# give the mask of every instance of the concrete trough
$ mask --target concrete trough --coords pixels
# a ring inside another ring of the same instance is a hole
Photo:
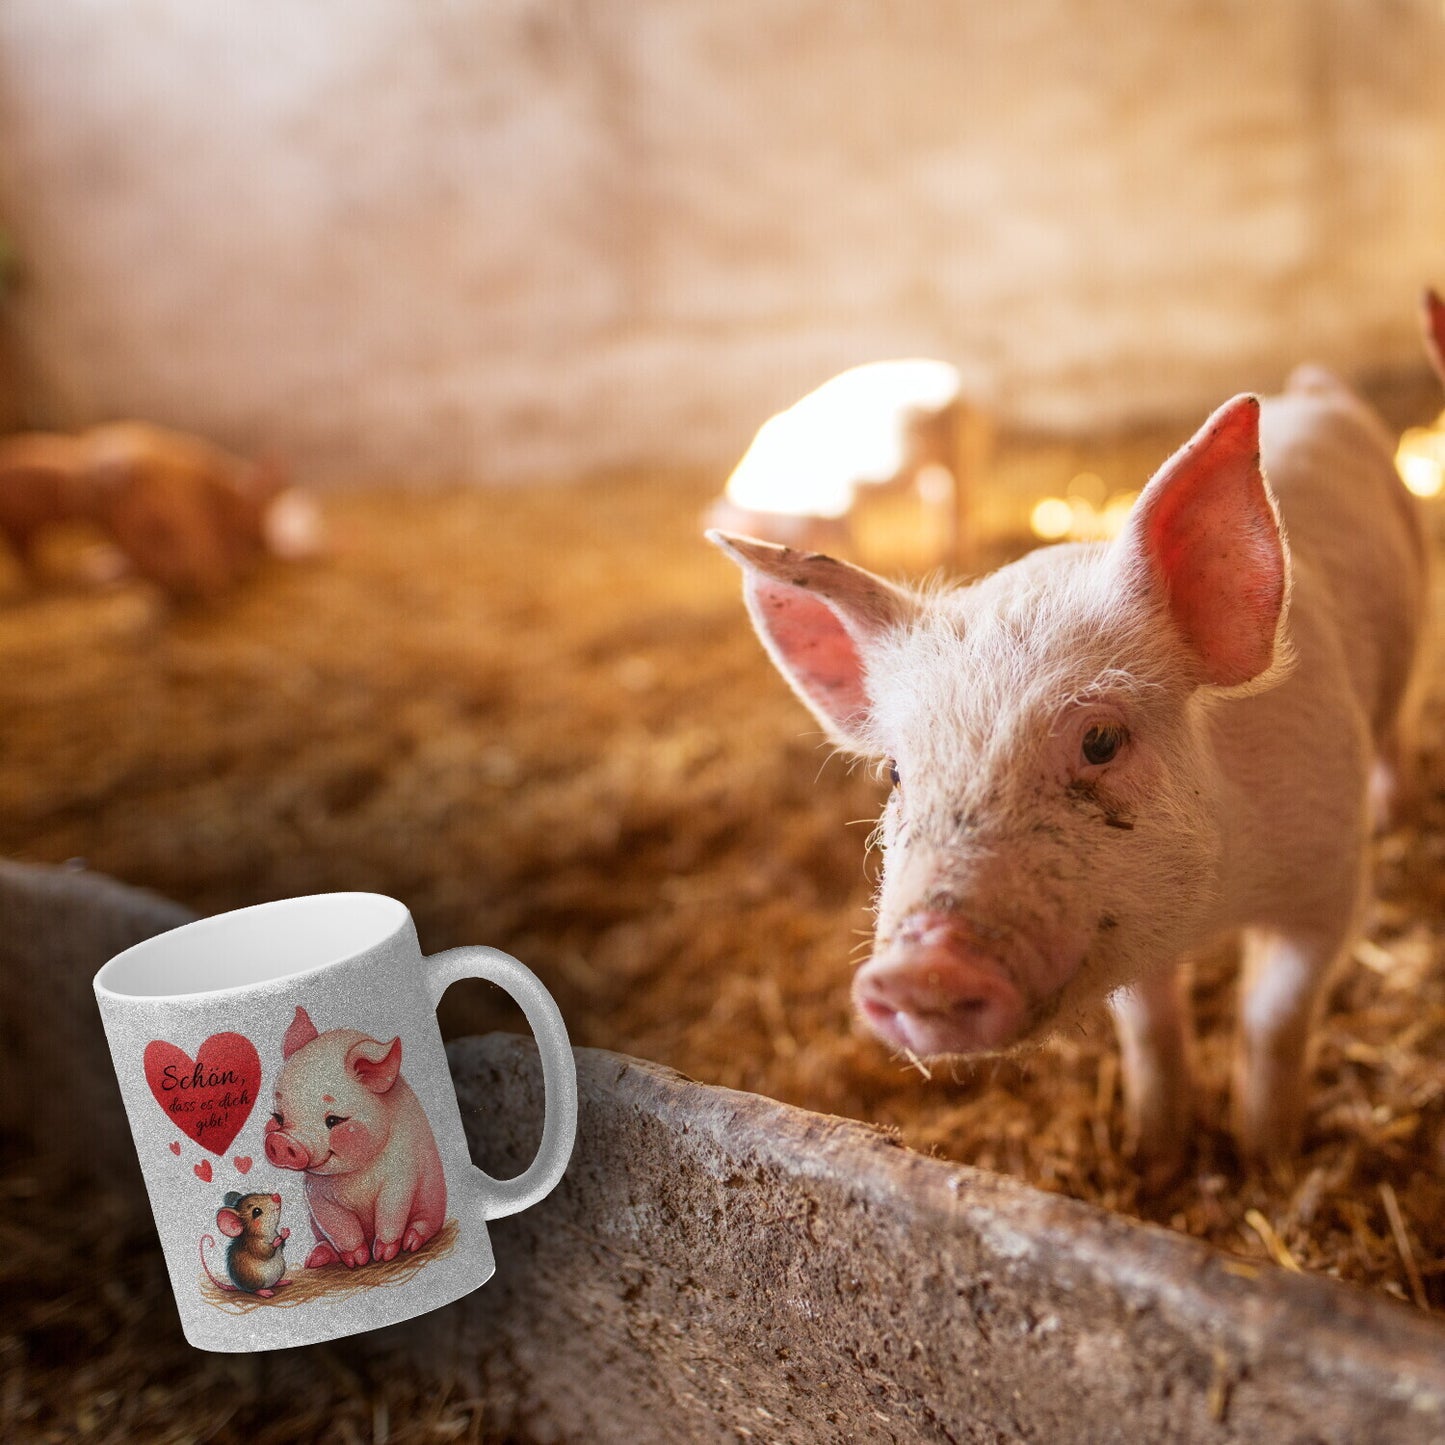
[[[1334,1281],[1233,1258],[1195,1240],[983,1172],[917,1155],[877,1129],[694,1082],[657,1065],[599,1051],[578,1050],[582,1108],[576,1156],[559,1190],[534,1211],[492,1226],[499,1267],[491,1284],[432,1323],[419,1358],[460,1370],[526,1439],[643,1442],[678,1440],[1172,1442],[1437,1442],[1445,1437],[1445,1327],[1405,1306]],[[541,1125],[540,1071],[530,1041],[501,1034],[451,1044],[453,1070],[478,1159],[501,1174],[523,1167]]]

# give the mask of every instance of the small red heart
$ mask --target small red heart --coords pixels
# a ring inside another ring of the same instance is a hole
[[[201,1042],[194,1060],[176,1045],[154,1039],[144,1048],[143,1063],[148,1086],[172,1125],[211,1152],[222,1156],[241,1130],[254,1107],[261,1081],[261,1065],[255,1046],[244,1035],[222,1031]]]
[[[199,1179],[206,1183],[212,1182],[213,1173],[211,1164],[209,1160],[203,1160],[193,1166],[194,1172]]]
[[[248,1156],[237,1156],[232,1160],[238,1171],[243,1175],[249,1172],[253,1163],[253,1159]]]
[[[168,1146],[170,1150],[174,1155],[179,1156],[181,1152],[181,1145],[179,1141],[174,1141]]]

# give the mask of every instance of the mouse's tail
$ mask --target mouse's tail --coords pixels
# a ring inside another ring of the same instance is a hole
[[[214,1237],[205,1233],[200,1239],[199,1248],[199,1254],[203,1269],[212,1282],[219,1288],[226,1291],[234,1291],[238,1288],[235,1284],[218,1279],[211,1270],[206,1258],[206,1249],[208,1245],[213,1249],[217,1246]]]

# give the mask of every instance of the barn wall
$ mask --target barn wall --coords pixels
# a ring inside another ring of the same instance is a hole
[[[1359,370],[1413,362],[1412,293],[1424,277],[1445,278],[1445,10],[1437,0],[1178,0],[1142,8],[1130,0],[893,6],[841,0],[593,0],[351,0],[346,6],[144,0],[9,0],[0,11],[0,215],[22,251],[25,284],[8,309],[32,416],[72,424],[131,412],[290,452],[314,476],[513,479],[636,462],[730,465],[761,418],[844,365],[888,354],[931,353],[964,364],[1011,424],[1076,429],[1199,412],[1241,386],[1268,386],[1305,353]]]

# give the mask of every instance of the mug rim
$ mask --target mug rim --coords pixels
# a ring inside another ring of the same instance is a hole
[[[392,940],[412,920],[408,906],[389,895],[365,890],[340,890],[271,900],[199,918],[141,940],[111,957],[97,972],[92,983],[97,996],[123,1004],[216,1000],[261,989],[290,985],[367,954]],[[287,912],[304,912],[321,904],[333,907],[355,899],[383,905],[394,914],[389,924],[357,946],[339,947],[329,956],[241,983],[171,992],[140,992],[118,986],[116,975],[135,967],[140,958],[156,949],[177,946],[186,948],[205,947],[205,934],[231,926],[238,917]]]

